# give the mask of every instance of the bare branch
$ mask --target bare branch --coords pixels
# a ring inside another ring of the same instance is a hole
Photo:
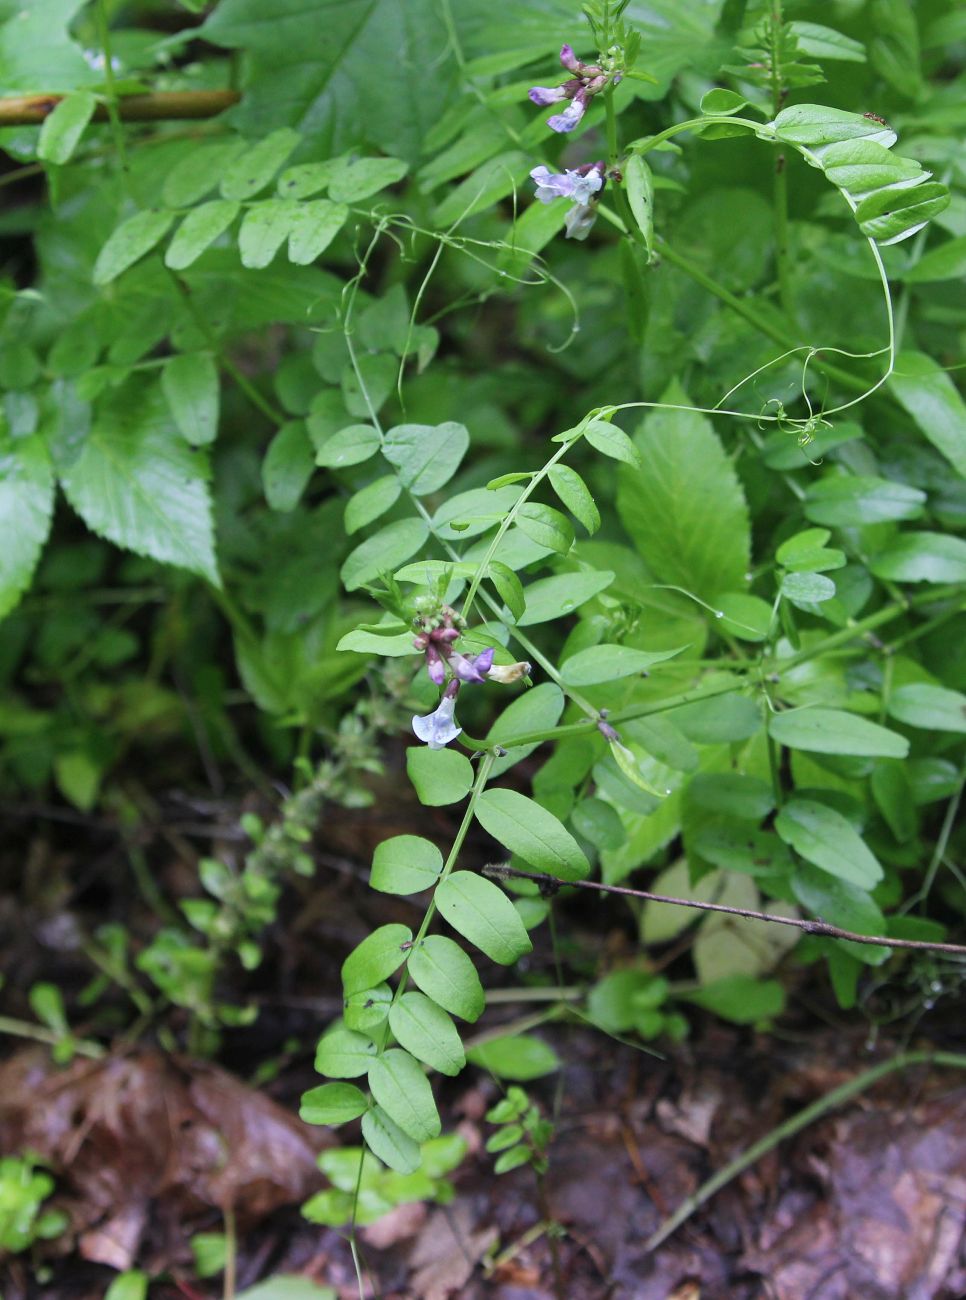
[[[162,92],[121,97],[117,101],[118,114],[123,121],[142,121],[204,119],[215,117],[239,101],[240,94],[232,90],[188,91]],[[57,94],[42,94],[0,99],[0,126],[41,125],[65,96]],[[107,104],[97,104],[93,121],[108,121]]]

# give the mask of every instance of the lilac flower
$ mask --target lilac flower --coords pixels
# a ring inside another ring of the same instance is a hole
[[[560,55],[560,63],[568,70],[578,74],[583,71],[585,65],[578,60],[573,49],[570,45],[565,43],[561,48]]]
[[[596,166],[585,174],[582,170],[568,170],[561,174],[554,173],[544,166],[534,168],[529,175],[536,185],[536,198],[543,203],[549,203],[560,197],[566,197],[585,204],[602,188],[603,180],[601,172]]]
[[[490,646],[476,656],[464,656],[455,652],[450,657],[450,664],[457,678],[464,682],[483,683],[490,672],[495,650]]]
[[[432,749],[442,749],[460,734],[463,729],[455,725],[454,717],[456,697],[461,683],[453,679],[447,687],[435,711],[427,715],[415,715],[412,720],[412,725],[415,735]]]
[[[528,91],[529,98],[536,105],[543,107],[567,98],[565,87],[561,86],[556,88],[534,87]]]
[[[437,685],[442,685],[446,677],[446,667],[445,662],[434,645],[430,643],[425,648],[425,654],[428,676]]]
[[[585,100],[579,97],[574,97],[568,106],[562,113],[551,116],[546,124],[557,133],[567,133],[573,130],[580,122],[585,112],[586,107]]]

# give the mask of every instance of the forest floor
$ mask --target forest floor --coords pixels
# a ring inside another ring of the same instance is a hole
[[[459,1130],[468,1145],[449,1205],[404,1204],[358,1234],[372,1294],[388,1300],[604,1300],[951,1300],[966,1295],[966,1085],[955,1071],[917,1066],[893,1073],[775,1147],[726,1184],[654,1249],[647,1240],[715,1171],[805,1107],[872,1066],[908,1048],[963,1050],[962,1022],[944,1002],[875,1031],[869,1014],[837,1012],[818,968],[788,968],[789,1009],[767,1035],[694,1013],[690,1038],[680,1045],[621,1043],[579,1023],[556,1020],[536,1029],[560,1054],[562,1070],[525,1086],[556,1121],[548,1172],[540,1184],[529,1166],[495,1178],[484,1113],[500,1097],[497,1082],[473,1066],[440,1091],[443,1131]],[[352,1300],[359,1292],[346,1233],[302,1220],[298,1206],[326,1184],[315,1159],[337,1136],[298,1120],[299,1095],[319,1081],[312,1068],[315,1041],[338,1010],[338,968],[347,951],[373,924],[414,919],[412,900],[373,894],[365,885],[372,847],[389,833],[452,833],[443,810],[421,809],[386,792],[372,810],[330,809],[315,842],[316,877],[290,883],[261,968],[247,975],[233,962],[219,994],[261,1008],[251,1027],[226,1030],[214,1060],[161,1050],[155,1023],[132,1036],[117,1002],[118,1034],[107,1056],[55,1066],[46,1047],[8,1040],[0,1071],[0,1146],[4,1152],[33,1150],[51,1166],[71,1228],[56,1240],[0,1263],[2,1300],[100,1300],[117,1270],[137,1266],[154,1277],[151,1300],[214,1300],[224,1294],[221,1278],[199,1280],[189,1245],[193,1234],[222,1232],[229,1206],[237,1229],[237,1291],[277,1273],[311,1278]],[[136,947],[159,923],[134,886],[127,841],[111,817],[82,817],[61,809],[21,808],[0,857],[0,938],[8,1014],[29,1016],[24,992],[40,980],[60,985],[79,1034],[92,1029],[76,996],[92,977],[81,938],[104,919],[123,920]],[[230,845],[240,808],[171,796],[149,802],[137,844],[165,898],[197,895],[196,857]],[[567,968],[604,971],[636,952],[632,916],[607,899],[577,905],[555,901]],[[533,1016],[523,981],[553,978],[548,926],[541,926],[527,969],[483,971],[484,984],[504,991],[474,1031]],[[169,1008],[161,1019],[183,1043],[184,1013]]]

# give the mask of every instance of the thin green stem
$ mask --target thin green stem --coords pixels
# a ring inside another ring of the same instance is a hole
[[[775,150],[773,200],[773,215],[776,270],[781,306],[790,318],[793,313],[793,307],[788,238],[788,194],[786,157],[782,143],[776,143]],[[783,105],[785,93],[781,75],[781,40],[784,24],[781,0],[774,0],[770,20],[770,67],[773,116],[777,116]]]
[[[54,1046],[64,1041],[65,1035],[35,1024],[12,1017],[0,1016],[0,1033],[28,1039]],[[84,1040],[74,1040],[74,1051],[79,1055],[96,1060],[104,1057],[106,1051],[98,1044]]]
[[[104,62],[104,77],[106,92],[106,106],[116,153],[119,170],[124,184],[128,184],[128,164],[124,129],[118,109],[118,97],[113,68],[109,21],[106,0],[98,0],[96,11],[97,19],[98,37]]]
[[[898,1055],[867,1070],[831,1091],[784,1122],[732,1160],[704,1183],[667,1218],[645,1243],[645,1250],[654,1251],[715,1194],[740,1174],[784,1141],[894,1072],[920,1064],[966,1069],[966,1055],[944,1052],[913,1051]]]

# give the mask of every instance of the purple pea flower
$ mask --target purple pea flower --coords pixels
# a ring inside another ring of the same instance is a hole
[[[428,715],[415,715],[412,720],[412,727],[415,735],[432,749],[442,749],[460,734],[463,728],[456,726],[454,717],[456,697],[460,687],[460,682],[454,678],[447,686],[437,708]]]
[[[552,116],[547,121],[547,125],[554,131],[560,133],[569,133],[580,123],[586,110],[586,99],[578,93],[563,112]]]
[[[484,683],[491,668],[495,652],[493,647],[488,647],[476,656],[465,656],[455,652],[450,657],[450,664],[457,678],[468,683]]]
[[[446,677],[446,667],[445,662],[434,645],[430,643],[425,648],[425,654],[427,670],[430,679],[437,685],[442,685]]]
[[[575,204],[566,215],[564,224],[565,228],[565,237],[581,241],[586,239],[596,220],[597,214],[596,206],[589,204]]]
[[[602,164],[595,164],[589,169],[568,170],[561,174],[554,173],[544,166],[535,168],[529,173],[536,186],[536,198],[543,203],[549,203],[560,197],[570,198],[578,203],[587,203],[603,186]]]
[[[577,74],[581,73],[586,66],[578,60],[573,49],[569,44],[565,43],[561,48],[560,53],[560,62],[566,69]]]
[[[531,101],[538,106],[543,107],[567,98],[565,87],[561,86],[556,88],[534,87],[527,92]]]

